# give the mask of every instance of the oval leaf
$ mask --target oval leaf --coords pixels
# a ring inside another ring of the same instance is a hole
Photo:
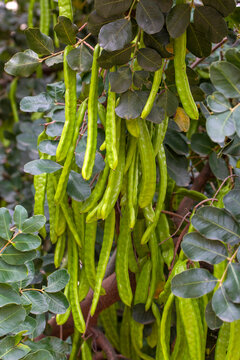
[[[21,304],[21,300],[19,294],[14,290],[13,290],[11,286],[7,284],[0,284],[0,307],[2,307],[8,304]]]
[[[67,191],[69,195],[70,196],[75,200],[79,201],[83,201],[89,197],[91,193],[91,189],[89,183],[84,180],[81,174],[79,174],[76,172],[72,170],[69,175],[69,177],[67,187]]]
[[[69,306],[68,300],[62,292],[58,292],[54,293],[46,293],[44,294],[47,302],[48,303],[49,311],[55,314],[61,314],[65,313]]]
[[[37,68],[39,66],[39,62],[38,55],[34,52],[33,51],[28,49],[27,51],[17,53],[5,64],[4,69],[8,74],[15,76],[27,77],[31,75]]]
[[[156,1],[140,0],[137,5],[136,10],[136,19],[137,23],[146,33],[150,34],[154,34],[160,32],[160,31],[163,27],[164,23],[164,17],[160,9],[158,2]]]
[[[132,40],[132,27],[131,22],[127,19],[123,18],[125,19],[120,19],[109,23],[109,24],[104,25],[101,29],[99,33],[99,38],[98,36],[99,43],[102,48],[107,51],[114,51],[122,49],[126,45]]]
[[[22,296],[24,300],[23,301],[27,303],[32,305],[30,312],[33,314],[40,314],[48,311],[48,305],[45,297],[41,292],[33,290],[28,290],[30,291],[23,291],[23,295]]]
[[[25,265],[16,266],[10,265],[6,263],[2,260],[0,258],[0,282],[3,283],[8,283],[15,282],[23,280],[27,277],[28,273],[27,268]]]
[[[212,300],[212,305],[213,309],[216,314],[222,321],[231,322],[235,321],[240,319],[240,304],[234,304],[234,303],[230,301],[229,297],[228,297],[225,289],[222,285],[214,294]]]
[[[36,249],[41,245],[41,241],[40,237],[37,236],[32,234],[27,234],[21,233],[15,237],[13,243],[17,250],[22,251],[24,252],[29,251]]]
[[[91,69],[92,63],[92,55],[87,47],[83,44],[80,45],[80,46],[76,48],[69,52],[67,56],[67,60],[68,64],[72,70],[73,70],[80,73],[89,71]]]
[[[240,303],[240,264],[236,263],[231,263],[230,261],[227,271],[227,275],[225,280],[223,284],[225,290],[231,301],[235,303]]]
[[[27,39],[28,44],[31,50],[40,55],[49,55],[53,53],[54,51],[53,40],[48,36],[40,32],[41,31],[37,28],[29,28],[25,30],[25,34]]]
[[[12,331],[19,325],[23,322],[26,316],[26,312],[24,308],[20,305],[7,305],[0,309],[0,336],[4,336]]]
[[[48,279],[48,283],[47,287],[44,287],[44,291],[48,292],[49,293],[54,293],[59,291],[63,289],[67,284],[70,278],[70,276],[67,271],[66,269],[59,269],[48,276],[47,281]]]
[[[215,88],[225,95],[228,98],[239,97],[240,95],[240,69],[238,68],[234,65],[226,61],[217,61],[219,62],[214,62],[210,67],[210,78]]]
[[[143,70],[150,71],[154,71],[154,72],[160,68],[162,63],[162,59],[161,57],[156,50],[149,48],[143,48],[138,51],[137,59],[138,63],[143,69]]]
[[[26,233],[33,233],[39,231],[44,225],[46,221],[46,220],[45,216],[41,215],[35,215],[31,217],[23,222],[22,229],[23,232]]]
[[[76,37],[78,30],[78,29],[77,25],[73,24],[70,19],[64,16],[59,16],[58,19],[58,23],[55,25],[54,30],[56,33],[58,38],[62,43],[70,45],[74,45],[76,42]]]
[[[166,23],[168,32],[172,38],[176,38],[182,35],[185,31],[190,22],[190,17],[191,9],[189,5],[187,4],[178,4],[172,8],[167,16]]]
[[[17,205],[15,208],[14,212],[13,217],[15,223],[19,230],[20,228],[21,230],[23,222],[28,218],[28,214],[26,209],[22,206],[21,205]]]
[[[11,217],[8,209],[7,209],[3,207],[1,208],[0,209],[0,237],[6,240],[10,240],[12,235],[12,232],[10,231]]]
[[[51,160],[44,159],[40,159],[38,160],[34,160],[27,163],[24,167],[24,171],[33,175],[37,175],[45,173],[52,173],[62,168],[62,166],[55,162]]]
[[[28,96],[23,98],[20,103],[20,107],[21,111],[28,112],[45,112],[50,110],[54,103],[53,99],[49,94],[45,93],[40,93],[39,95],[33,96]]]

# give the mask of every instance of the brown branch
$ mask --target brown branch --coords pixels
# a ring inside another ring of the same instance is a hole
[[[214,52],[226,42],[227,42],[228,38],[226,36],[221,42],[215,45],[212,49],[211,54]],[[207,58],[205,57],[201,58],[197,58],[194,63],[191,64],[191,68],[193,69],[203,61]]]
[[[91,328],[91,332],[93,335],[93,341],[96,342],[97,346],[103,350],[108,360],[115,360],[117,359],[117,355],[113,347],[109,341],[101,331],[97,328]]]

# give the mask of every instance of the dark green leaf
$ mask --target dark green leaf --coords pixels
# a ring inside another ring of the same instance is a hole
[[[57,155],[56,154],[57,147],[58,145],[58,141],[52,140],[45,140],[41,142],[40,143],[38,147],[39,151],[46,154],[53,156]]]
[[[110,72],[109,75],[109,79],[111,87],[111,91],[118,93],[122,93],[127,91],[131,85],[132,83],[132,74],[129,68],[130,67],[121,67],[115,72]]]
[[[68,282],[70,277],[66,269],[59,269],[48,276],[48,283],[47,287],[44,287],[44,291],[48,292],[49,293],[53,293],[57,292],[61,290],[66,286]]]
[[[45,216],[41,215],[35,215],[31,217],[23,222],[22,229],[23,232],[26,233],[33,233],[39,231],[44,225],[46,221],[46,220]],[[30,242],[30,237],[29,240]]]
[[[14,54],[12,58],[5,64],[4,69],[8,74],[15,76],[27,77],[31,75],[37,68],[39,66],[39,62],[38,55],[34,52],[33,51],[28,49],[28,50]]]
[[[222,323],[223,323],[222,320],[217,317],[212,307],[212,301],[210,301],[207,305],[205,311],[205,319],[209,328],[212,330],[215,330],[221,327]]]
[[[95,7],[97,14],[103,17],[104,18],[108,18],[113,16],[118,15],[127,11],[131,4],[132,0],[111,0],[111,2],[108,1],[110,0],[95,0]]]
[[[4,336],[12,331],[24,320],[26,316],[26,312],[24,308],[20,305],[7,305],[0,309],[0,336]]]
[[[227,243],[232,245],[238,243],[240,240],[240,229],[238,223],[234,219],[228,212],[223,209],[220,209],[209,206],[204,206],[198,210],[192,219],[192,224],[196,230],[197,230],[204,236],[212,240],[219,240]]]
[[[195,8],[194,15],[194,23],[196,30],[205,34],[205,37],[210,41],[214,43],[217,43],[221,41],[227,34],[227,26],[224,20],[224,19],[218,11],[213,8],[209,6],[198,6]]]
[[[20,281],[25,279],[27,276],[28,275],[27,268],[25,265],[16,266],[10,265],[6,263],[1,259],[0,260],[0,283],[8,283]]]
[[[240,191],[236,189],[229,191],[224,197],[223,200],[225,208],[239,221],[240,219]]]
[[[167,161],[167,167],[169,176],[175,181],[178,186],[188,186],[188,185],[190,181],[190,177],[188,171],[188,162],[185,156],[178,155],[169,148],[166,145],[165,149]]]
[[[240,69],[238,68],[234,65],[228,62],[224,61],[217,61],[219,62],[214,62],[210,67],[210,78],[215,88],[225,95],[227,98],[238,97],[240,96]]]
[[[111,52],[109,51],[114,51],[122,49],[132,40],[132,27],[131,22],[127,19],[123,18],[125,19],[119,19],[109,23],[103,26],[102,27],[99,33],[98,40],[101,47],[105,50]]]
[[[10,225],[12,220],[10,215],[9,210],[3,207],[1,208],[0,209],[0,237],[1,237],[6,240],[10,240],[12,235],[12,233],[10,230]]]
[[[89,197],[91,193],[91,189],[89,183],[85,181],[82,177],[82,175],[72,170],[69,175],[69,177],[67,187],[67,191],[70,197],[74,198],[73,199],[78,201],[82,201]]]
[[[13,333],[16,334],[20,332],[23,332],[25,336],[30,335],[34,332],[34,328],[35,330],[37,323],[36,325],[36,320],[32,317],[31,316],[27,316],[24,321],[24,322],[19,325],[18,327],[14,329]]]
[[[227,271],[227,275],[225,280],[223,284],[225,290],[231,301],[235,303],[240,303],[240,264],[230,262]]]
[[[15,223],[19,230],[20,229],[22,228],[22,223],[28,218],[28,214],[26,209],[22,206],[21,205],[17,205],[15,208],[13,216],[13,219]]]
[[[23,252],[18,250],[13,246],[8,246],[1,255],[2,260],[8,264],[13,265],[20,265],[24,264],[29,261],[35,259],[37,254],[35,250],[31,251]]]
[[[176,38],[182,35],[185,31],[190,22],[190,15],[191,9],[189,5],[187,4],[178,4],[172,8],[167,16],[166,23],[167,29],[169,33],[172,38]]]
[[[165,47],[169,42],[170,40],[169,34],[165,28],[164,28],[158,33],[154,34],[150,34],[144,33],[143,39],[146,47],[155,49],[163,58],[168,58],[172,56],[172,54],[167,51]]]
[[[145,304],[141,303],[137,303],[139,304],[134,305],[132,315],[133,319],[137,322],[145,325],[153,323],[156,320],[152,312],[151,308],[147,311],[145,311]]]
[[[22,359],[30,350],[30,349],[27,345],[19,343],[18,339],[14,336],[5,336],[0,342],[0,358],[4,360],[15,360]]]
[[[151,121],[151,122],[159,124],[160,123],[164,120],[165,116],[165,110],[158,104],[157,100],[156,100],[149,115],[147,116],[146,120]]]
[[[236,304],[232,303],[226,293],[224,286],[221,286],[214,294],[212,300],[212,305],[213,309],[218,317],[223,321],[230,322],[232,322],[240,319],[240,304]]]
[[[225,154],[235,156],[240,156],[240,140],[238,136],[236,135],[235,135],[232,140],[223,150],[223,154]]]
[[[76,42],[76,36],[78,31],[78,27],[74,24],[72,23],[70,19],[64,16],[59,16],[58,19],[58,23],[55,25],[54,30],[56,33],[58,38],[62,43],[70,45],[74,45]]]
[[[162,107],[165,111],[167,115],[169,117],[174,115],[178,106],[179,102],[178,99],[174,93],[169,90],[165,90],[162,94],[160,94],[157,101],[158,105]]]
[[[101,154],[97,151],[95,155],[94,168],[93,166],[92,176],[93,176],[99,173],[104,169],[105,165],[104,159],[103,158]],[[80,151],[82,152],[78,153],[76,153],[75,156],[76,164],[81,168],[82,168],[84,159],[85,152]],[[85,151],[85,148],[84,149]]]
[[[39,95],[33,96],[28,96],[23,98],[20,103],[20,109],[25,112],[45,112],[50,110],[54,103],[52,98],[49,94],[45,93],[40,93]]]
[[[65,313],[69,305],[68,301],[64,294],[61,292],[57,292],[55,293],[46,293],[44,294],[47,302],[48,303],[49,311],[55,314],[60,314]]]
[[[232,112],[235,125],[237,135],[240,136],[240,102],[238,105],[233,108],[235,109],[232,109]]]
[[[217,284],[217,280],[208,270],[195,268],[195,269],[186,270],[181,273],[174,276],[171,283],[171,287],[173,294],[179,297],[188,298],[195,298],[200,297],[212,291]]]
[[[53,98],[55,102],[59,102],[64,100],[65,86],[64,82],[62,81],[58,81],[60,82],[55,82],[47,85],[47,93]],[[54,111],[55,109],[55,108],[51,110]],[[57,120],[56,118],[52,120]],[[47,116],[49,116],[50,117],[48,113]],[[59,109],[62,110],[62,108]]]
[[[217,178],[221,180],[224,180],[229,174],[229,170],[225,160],[222,158],[218,158],[215,152],[212,152],[210,156],[209,157],[209,163],[211,170],[216,177]]]
[[[119,18],[121,18],[125,15],[120,13],[116,16],[105,18],[97,14],[96,10],[95,10],[91,12],[88,18],[88,21],[87,26],[89,33],[90,31],[92,35],[97,36],[102,26]]]
[[[54,360],[54,359],[50,353],[49,351],[45,350],[39,350],[33,353],[31,353],[24,358],[23,360]]]
[[[162,0],[159,2],[159,6],[162,12],[164,13],[168,13],[170,10],[173,4],[173,0]]]
[[[108,51],[103,50],[99,58],[98,57],[98,62],[99,66],[104,68],[108,69],[115,65],[122,65],[126,64],[129,60],[131,56],[131,50],[133,45],[131,44],[127,44],[123,49],[111,52],[106,52]]]
[[[234,134],[235,130],[235,125],[232,111],[225,111],[225,112],[218,114],[209,116],[207,120],[206,126],[207,132],[210,138],[215,142],[221,143],[224,142],[226,136],[230,136]]]
[[[150,71],[154,71],[158,70],[161,66],[162,62],[162,58],[161,57],[156,50],[149,48],[143,48],[138,51],[137,59],[138,63],[143,69],[143,70]]]
[[[26,28],[25,33],[27,40],[29,46],[31,50],[40,55],[48,55],[53,53],[54,51],[53,40],[45,34],[41,33],[39,29],[37,28]]]
[[[149,72],[141,70],[139,71],[134,71],[133,76],[133,82],[136,87],[141,88],[142,85],[147,82],[147,80],[149,76]]]
[[[91,69],[92,63],[92,55],[87,47],[83,44],[80,45],[80,46],[76,48],[69,52],[67,56],[67,60],[68,64],[72,70],[73,70],[80,73],[89,71]]]
[[[192,232],[186,235],[185,234],[183,241],[181,245],[183,251],[188,258],[194,261],[204,261],[211,264],[217,264],[228,258],[228,253],[224,245],[219,241],[215,241],[209,240],[205,238],[197,232]]]
[[[211,53],[212,45],[211,47],[211,42],[205,37],[204,33],[198,31],[193,23],[190,23],[187,29],[187,48],[191,53],[200,58],[204,57],[208,57]]]
[[[191,147],[194,152],[200,155],[209,155],[214,147],[215,144],[214,144],[208,136],[207,133],[200,133],[196,134],[193,134],[191,138]]]
[[[41,292],[34,290],[30,290],[28,291],[24,291],[22,297],[23,297],[25,302],[31,304],[32,304],[32,306],[30,312],[33,314],[40,314],[48,311],[48,305],[45,296]]]
[[[156,1],[140,0],[137,5],[136,10],[136,20],[138,24],[146,33],[151,34],[158,33],[163,28],[164,22],[164,17],[160,9],[158,2]]]
[[[240,51],[238,49],[234,48],[229,48],[231,49],[228,49],[225,53],[226,60],[234,65],[240,69]]]
[[[136,91],[128,91],[121,95],[119,104],[115,109],[116,114],[120,117],[123,118],[128,119],[126,120],[137,118],[141,113],[144,107],[145,103],[147,99],[147,94],[146,92]]]
[[[43,314],[37,315],[35,317],[36,323],[36,327],[33,333],[33,338],[34,338],[42,334],[43,333],[46,326],[46,320],[44,312]]]
[[[19,294],[14,290],[13,290],[11,286],[7,284],[0,284],[0,307],[2,307],[8,304],[21,304],[21,302]]]
[[[41,241],[40,237],[37,236],[32,234],[28,234],[20,233],[22,234],[17,235],[14,240],[13,243],[17,250],[25,252],[30,251],[36,249],[41,245]],[[31,230],[25,232],[34,232],[38,230],[30,231]],[[38,216],[42,216],[40,215],[35,215]],[[31,227],[31,228],[32,229],[34,226]],[[27,219],[26,222],[28,221]]]
[[[51,137],[60,136],[61,136],[62,130],[64,125],[63,122],[55,122],[57,123],[53,123],[48,125],[46,130],[46,134]]]
[[[51,57],[45,60],[45,64],[50,67],[57,64],[63,63],[63,55],[61,52],[61,54]]]
[[[203,4],[207,6],[207,5],[212,7],[214,8],[225,17],[227,16],[235,10],[236,4],[235,0],[203,0]]]
[[[189,151],[187,142],[186,141],[182,135],[182,134],[175,130],[169,129],[166,134],[164,141],[176,154],[181,155],[187,155]]]
[[[213,111],[219,113],[224,112],[231,109],[231,106],[228,99],[220,92],[216,91],[207,97],[207,103],[209,108]]]
[[[33,175],[37,175],[45,173],[52,173],[62,168],[62,166],[55,162],[51,160],[44,159],[40,159],[38,160],[34,160],[27,163],[24,167],[24,171]]]

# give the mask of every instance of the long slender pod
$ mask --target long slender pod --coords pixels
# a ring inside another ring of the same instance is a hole
[[[18,111],[16,101],[16,93],[18,81],[18,79],[16,76],[12,81],[10,85],[9,94],[9,98],[11,106],[13,117],[15,123],[20,121],[19,120]]]
[[[83,341],[82,345],[81,346],[81,350],[82,360],[92,360],[92,355],[90,346],[89,346],[87,341]]]
[[[130,334],[131,314],[131,310],[129,307],[125,306],[124,308],[123,315],[121,323],[120,332],[120,350],[121,354],[125,356],[130,359],[131,357],[131,343]]]
[[[88,129],[86,150],[84,158],[84,161],[82,169],[82,175],[84,179],[89,180],[92,174],[92,170],[94,165],[96,148],[97,146],[97,109],[98,87],[98,65],[97,60],[99,55],[100,47],[98,43],[95,47],[93,55],[93,59],[91,77],[90,87],[89,91],[88,110]]]
[[[86,274],[89,284],[93,290],[95,290],[94,289],[96,285],[96,280],[95,259],[95,245],[96,237],[97,225],[97,221],[94,222],[86,224],[85,232],[84,251],[84,258],[85,270]]]
[[[169,296],[167,301],[163,309],[162,317],[161,322],[161,344],[163,355],[163,359],[165,360],[169,360],[170,358],[170,336],[171,318],[172,308],[174,300],[174,296],[172,292]]]
[[[154,303],[152,303],[152,311],[154,316],[155,316],[157,324],[158,331],[157,336],[157,340],[156,355],[155,360],[163,360],[162,346],[161,343],[161,317],[158,306]]]
[[[70,315],[71,311],[71,306],[69,303],[69,306],[65,313],[63,314],[57,314],[56,317],[56,321],[58,325],[63,325],[68,319]],[[68,299],[69,295],[68,297],[69,291],[69,283],[68,283],[65,288],[64,290],[64,294]]]
[[[50,22],[50,13],[49,4],[49,0],[40,0],[40,30],[43,34],[47,35],[49,34]]]
[[[227,353],[226,360],[233,360],[240,359],[240,336],[239,338],[240,330],[240,320],[236,320],[238,321],[233,321],[230,325],[230,332],[229,343]]]
[[[145,307],[146,312],[150,307],[155,293],[157,282],[158,262],[158,256],[159,254],[158,249],[158,245],[156,236],[155,232],[153,232],[150,237],[149,244],[149,246],[151,254],[151,260],[152,266],[151,279],[149,291],[148,296]]]
[[[73,21],[73,16],[72,1],[70,0],[58,0],[59,14],[59,16],[64,16],[68,18],[72,21]]]
[[[53,244],[56,243],[57,239],[57,235],[55,229],[55,224],[56,208],[54,200],[55,192],[54,184],[53,182],[53,178],[54,174],[48,174],[47,177],[47,184],[46,191],[47,199],[49,214],[50,235],[50,239]]]
[[[70,355],[69,360],[76,360],[76,359],[78,355],[79,350],[81,342],[81,334],[75,327],[74,332],[72,338],[72,346]]]
[[[63,234],[58,238],[56,245],[54,255],[54,264],[57,269],[60,266],[64,255],[66,243],[66,236],[67,235]]]
[[[116,303],[101,312],[100,316],[100,320],[104,328],[105,335],[114,347],[116,349],[119,351],[120,347],[119,340],[119,335],[117,327],[117,320]]]
[[[169,119],[167,115],[165,115],[164,119],[160,124],[156,124],[155,127],[155,132],[152,139],[154,152],[155,156],[157,156],[157,155],[160,150],[166,133],[168,125],[168,121]]]
[[[52,21],[53,29],[57,23],[57,16],[55,12],[55,4],[54,0],[50,0],[50,4],[52,15]],[[55,31],[54,32],[54,43],[57,48],[60,46],[59,40]]]
[[[137,138],[133,137],[134,136],[128,135],[130,136],[128,140],[128,146],[126,159],[124,171],[124,174],[126,174],[132,162],[132,160],[137,148]]]
[[[35,0],[31,0],[29,1],[28,12],[28,27],[32,27],[31,28],[34,26],[33,22],[33,18],[34,10]]]
[[[217,340],[214,359],[217,360],[226,360],[227,352],[229,343],[230,335],[230,323],[224,322],[221,327],[219,331]]]

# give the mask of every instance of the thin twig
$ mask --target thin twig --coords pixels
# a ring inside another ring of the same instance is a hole
[[[181,242],[189,227],[189,224],[187,224],[181,233],[178,239],[174,250],[174,254],[173,258],[169,271],[169,275],[170,275],[172,271],[174,266],[175,260],[179,246],[180,246]]]
[[[170,211],[165,210],[161,210],[161,214],[162,213],[172,216],[182,219],[185,217],[181,215]],[[188,223],[189,223],[189,220],[187,219],[184,220]]]
[[[159,245],[163,244],[165,242],[176,235],[181,227],[184,221],[186,221],[186,217],[192,214],[189,212],[183,217],[182,218],[182,219],[177,229],[174,233],[164,240],[157,245]],[[190,223],[189,220],[187,225],[189,226]]]
[[[214,52],[225,43],[228,39],[226,36],[222,41],[213,47],[212,52],[211,50],[211,55]],[[196,59],[194,63],[192,63],[190,67],[193,69],[203,61],[207,58],[205,57],[201,58]]]
[[[218,194],[222,188],[223,186],[229,178],[235,177],[239,177],[238,176],[237,174],[232,174],[230,175],[224,179],[220,186],[216,192],[212,199],[211,205],[213,204],[213,200],[214,202]]]

